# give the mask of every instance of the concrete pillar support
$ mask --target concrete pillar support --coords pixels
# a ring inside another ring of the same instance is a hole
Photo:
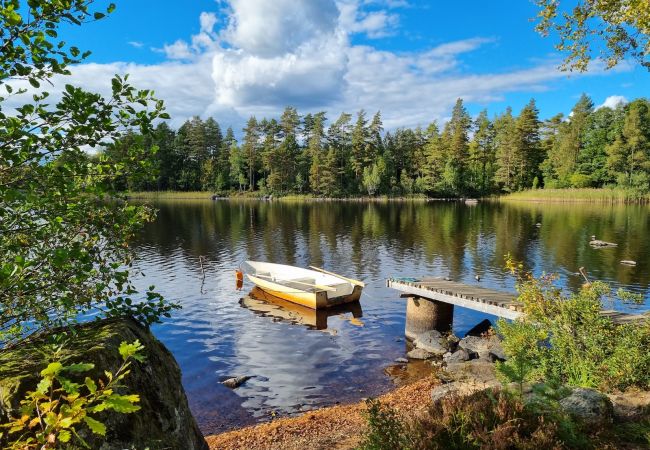
[[[407,298],[405,335],[408,340],[414,340],[420,333],[434,329],[441,332],[447,332],[451,331],[453,320],[454,305],[424,298],[414,296]]]

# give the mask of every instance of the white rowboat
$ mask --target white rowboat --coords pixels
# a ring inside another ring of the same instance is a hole
[[[364,283],[314,267],[308,269],[285,265],[255,261],[247,261],[242,264],[242,268],[247,278],[259,288],[272,295],[288,301],[314,309],[319,309],[356,301],[360,298]]]

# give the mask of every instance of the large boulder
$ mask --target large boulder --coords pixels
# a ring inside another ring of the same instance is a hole
[[[488,333],[492,327],[490,320],[485,319],[479,323],[467,332],[465,336],[481,336]]]
[[[110,411],[102,413],[96,417],[106,424],[107,436],[103,439],[84,430],[82,436],[92,449],[107,450],[117,450],[135,448],[193,450],[208,450],[207,445],[190,411],[185,393],[181,383],[180,369],[170,351],[146,329],[131,319],[112,319],[93,322],[77,327],[75,336],[67,343],[61,356],[64,363],[84,362],[95,364],[95,369],[82,375],[81,382],[86,375],[94,379],[105,379],[104,370],[116,372],[122,362],[118,349],[121,342],[138,340],[146,348],[143,352],[146,358],[143,362],[134,361],[131,367],[131,373],[123,380],[126,387],[118,392],[139,394],[141,410],[130,414],[121,414]],[[46,336],[18,348],[3,351],[0,355],[0,422],[5,422],[9,416],[15,416],[20,402],[28,391],[34,390],[40,378],[40,371],[49,363],[47,352],[42,352]]]
[[[450,352],[444,355],[443,358],[444,362],[448,364],[461,363],[469,360],[470,356],[468,352],[464,349],[460,348],[456,352],[452,353]]]
[[[458,348],[466,350],[471,356],[476,356],[481,359],[493,361],[498,360],[505,360],[506,356],[498,336],[494,335],[484,337],[474,336],[467,336],[460,340],[458,344]]]
[[[611,400],[605,395],[593,389],[581,388],[577,388],[572,391],[570,395],[560,400],[560,405],[565,411],[584,422],[586,425],[599,427],[611,423],[613,419],[614,412]]]
[[[488,361],[480,359],[476,359],[464,362],[453,362],[447,363],[445,370],[454,380],[464,380],[485,385],[486,386],[496,386],[500,385],[496,375],[496,369],[494,364]]]
[[[435,330],[431,330],[420,334],[416,338],[413,343],[416,348],[421,349],[435,356],[441,357],[442,356],[449,351],[450,345],[448,339],[439,332]]]

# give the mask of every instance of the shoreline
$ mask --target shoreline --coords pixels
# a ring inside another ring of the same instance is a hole
[[[238,449],[257,450],[272,448],[280,448],[288,450],[301,450],[307,447],[316,450],[336,449],[343,450],[351,449],[358,445],[366,428],[366,421],[364,417],[366,406],[364,401],[354,403],[325,407],[306,412],[298,416],[282,418],[214,435],[205,436],[211,450],[234,450]],[[431,390],[442,382],[433,374],[406,385],[400,386],[378,397],[380,401],[409,416],[424,412],[431,403]]]
[[[249,193],[234,193],[219,195],[209,191],[150,191],[128,192],[122,193],[130,200],[152,201],[159,200],[243,201],[278,201],[287,203],[312,202],[375,202],[379,203],[402,202],[463,202],[473,205],[479,202],[494,203],[507,202],[526,203],[568,203],[619,204],[638,204],[642,205],[650,203],[650,194],[639,194],[628,191],[615,189],[541,189],[524,191],[507,194],[476,198],[454,197],[428,197],[421,195],[399,196],[369,196],[365,195],[345,197],[319,197],[311,195],[301,195],[293,194],[282,196],[266,196],[257,192]]]

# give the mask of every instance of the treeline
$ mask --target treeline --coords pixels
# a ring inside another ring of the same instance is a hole
[[[106,150],[105,155],[116,162],[125,158],[134,144],[158,149],[149,153],[156,179],[122,177],[117,188],[125,190],[150,190],[259,191],[266,194],[308,193],[321,196],[424,194],[430,196],[478,196],[536,188],[591,187],[621,187],[647,192],[650,188],[650,102],[643,98],[613,109],[607,107],[595,108],[591,99],[583,94],[567,117],[560,113],[543,122],[533,99],[515,116],[511,108],[491,119],[485,109],[474,120],[468,113],[461,99],[457,100],[450,120],[442,126],[433,121],[427,128],[403,128],[384,133],[380,112],[371,118],[361,109],[355,117],[345,112],[330,124],[324,112],[300,116],[295,108],[287,107],[279,119],[249,119],[239,143],[231,127],[224,132],[212,117],[204,121],[197,117],[185,122],[176,132],[164,123],[159,124],[152,136],[129,135]]]

